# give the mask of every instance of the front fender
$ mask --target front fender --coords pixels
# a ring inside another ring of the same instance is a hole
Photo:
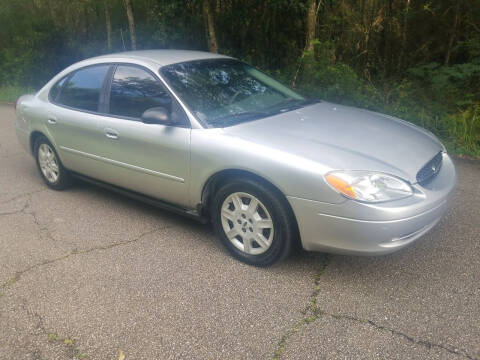
[[[201,200],[204,185],[212,175],[225,170],[241,170],[249,172],[261,177],[273,184],[285,195],[331,203],[342,203],[346,199],[334,191],[328,186],[323,177],[330,169],[316,162],[286,152],[250,142],[243,139],[225,134],[222,129],[193,129],[191,133],[191,177],[190,196],[192,208],[202,201]]]

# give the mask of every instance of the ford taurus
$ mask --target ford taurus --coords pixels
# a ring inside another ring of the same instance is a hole
[[[65,189],[74,177],[83,179],[164,208],[205,221],[211,221],[222,243],[239,260],[258,266],[266,266],[285,258],[296,244],[311,251],[366,255],[391,253],[413,242],[434,227],[445,211],[456,183],[454,166],[444,147],[433,134],[408,122],[375,112],[308,99],[247,64],[226,56],[202,52],[169,50],[152,50],[105,55],[76,63],[58,74],[34,95],[24,95],[17,102],[17,134],[21,143],[34,157],[46,185],[55,190]]]

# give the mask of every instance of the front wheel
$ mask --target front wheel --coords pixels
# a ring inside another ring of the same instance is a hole
[[[233,256],[245,263],[257,266],[268,266],[287,257],[290,253],[296,232],[293,217],[282,195],[261,182],[249,179],[243,179],[229,182],[223,185],[218,191],[213,202],[211,212],[215,230],[221,241]]]

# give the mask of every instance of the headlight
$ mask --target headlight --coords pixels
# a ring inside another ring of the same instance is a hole
[[[410,185],[406,182],[398,178],[388,174],[366,171],[334,171],[325,175],[325,179],[330,186],[340,193],[351,199],[368,202],[380,202],[401,199],[412,195],[413,191]]]

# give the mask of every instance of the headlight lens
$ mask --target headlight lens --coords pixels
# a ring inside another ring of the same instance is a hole
[[[370,202],[381,202],[401,199],[412,195],[413,191],[410,185],[406,182],[394,176],[382,173],[363,171],[333,171],[325,175],[326,182],[337,191],[349,198],[361,201]]]

